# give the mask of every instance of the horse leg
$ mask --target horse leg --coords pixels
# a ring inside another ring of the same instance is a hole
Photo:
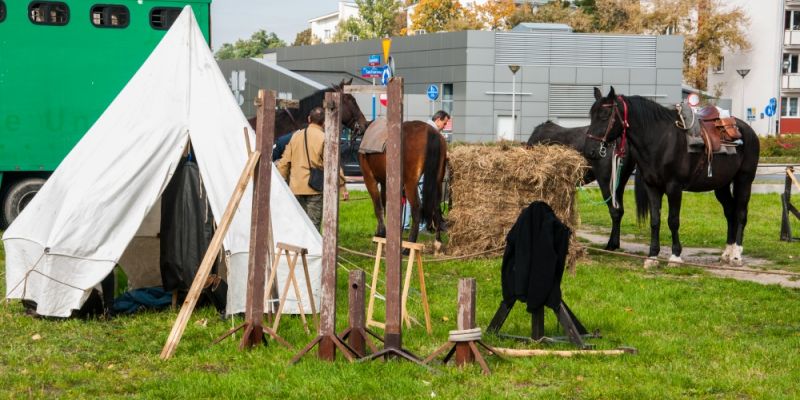
[[[408,238],[408,242],[417,242],[419,232],[421,216],[421,206],[417,188],[417,184],[418,180],[407,179],[404,185],[404,189],[405,195],[411,209],[411,226]]]
[[[657,258],[660,252],[660,221],[662,198],[664,193],[663,190],[647,185],[647,192],[649,204],[650,214],[651,238],[649,252],[649,259],[645,260],[644,267],[646,270],[658,266],[658,262]]]
[[[727,222],[727,232],[726,247],[719,260],[725,263],[730,263],[731,255],[735,247],[737,226],[736,215],[736,205],[729,186],[715,190],[715,195],[720,204],[722,205],[724,214]]]
[[[681,256],[682,248],[679,237],[680,215],[682,192],[681,188],[674,184],[667,192],[667,196],[669,209],[668,214],[668,224],[672,237],[672,253],[669,259],[670,263],[677,262],[682,262]]]
[[[734,248],[731,255],[731,263],[739,266],[743,265],[742,252],[743,254],[743,234],[747,222],[748,206],[751,194],[752,177],[739,176],[734,183],[734,196],[736,208],[735,207],[736,229],[736,239]]]
[[[619,191],[616,192],[617,199],[619,203],[620,208],[614,208],[611,198],[610,181],[610,171],[600,171],[602,172],[597,174],[597,181],[600,188],[603,199],[607,199],[606,203],[612,223],[611,233],[607,244],[605,248],[607,250],[615,250],[619,248],[620,242],[620,223],[624,211],[622,205],[622,198]]]
[[[375,236],[381,237],[385,237],[386,231],[384,221],[384,210],[385,198],[383,186],[379,189],[377,180],[368,165],[367,159],[362,159],[363,155],[360,155],[360,163],[365,185],[371,198],[375,215],[377,220],[377,226]]]

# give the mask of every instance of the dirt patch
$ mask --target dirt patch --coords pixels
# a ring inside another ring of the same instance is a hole
[[[772,264],[767,260],[744,255],[743,257],[746,267],[737,268],[737,270],[721,270],[707,269],[709,273],[716,276],[754,282],[767,285],[772,284],[793,288],[800,288],[800,280],[792,276],[763,273],[777,270],[765,269]],[[682,259],[687,262],[710,265],[728,266],[719,262],[722,249],[706,248],[683,247]],[[620,244],[621,250],[627,253],[647,255],[650,245],[628,241],[630,237],[622,236]],[[595,247],[604,247],[608,239],[606,235],[597,234],[584,230],[579,230],[577,234],[579,238],[589,242]],[[669,246],[662,246],[660,257],[669,258],[671,251]]]

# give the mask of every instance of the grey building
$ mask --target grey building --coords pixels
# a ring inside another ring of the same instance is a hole
[[[674,104],[681,100],[683,38],[678,36],[614,35],[585,34],[551,30],[545,31],[511,32],[465,31],[392,38],[391,52],[396,68],[396,74],[405,77],[405,92],[423,103],[406,101],[410,115],[429,116],[432,109],[450,110],[453,117],[452,139],[463,141],[492,141],[502,138],[525,140],[535,126],[549,119],[567,126],[588,124],[588,112],[593,100],[593,86],[601,87],[605,93],[612,84],[618,93],[645,96],[664,104]],[[358,72],[367,62],[369,55],[382,53],[380,39],[278,49],[276,61],[281,66],[291,70],[314,70]],[[441,96],[434,102],[428,102],[424,95],[431,84],[439,86]],[[509,65],[520,65],[516,77],[512,76]],[[514,118],[512,122],[512,96],[514,104]]]

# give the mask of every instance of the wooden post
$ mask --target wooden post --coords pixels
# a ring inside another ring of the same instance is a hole
[[[401,327],[401,299],[402,227],[402,207],[401,203],[402,183],[402,150],[403,82],[403,78],[395,77],[388,84],[388,122],[387,126],[388,134],[386,150],[386,170],[387,174],[386,185],[387,189],[386,222],[386,311],[385,348],[391,348],[398,349],[402,348]]]
[[[275,92],[262,90],[258,93],[256,141],[256,148],[261,152],[262,156],[256,168],[253,179],[252,209],[249,254],[247,296],[245,314],[245,330],[240,345],[240,349],[251,348],[263,341],[263,325],[266,270],[269,266],[271,247],[267,245],[269,233],[270,219],[270,202],[272,162],[270,156],[274,140],[275,100]]]
[[[194,280],[161,353],[160,358],[165,361],[173,355],[189,320],[218,253],[240,201],[253,174],[260,155],[260,151],[254,151],[249,157],[223,215],[197,272]]]
[[[349,325],[351,330],[362,331],[366,330],[366,318],[364,312],[365,276],[365,272],[360,269],[350,271],[349,278]],[[348,343],[353,350],[359,354],[365,354],[365,338],[360,334],[350,334]]]
[[[476,281],[475,278],[461,278],[458,284],[458,300],[457,329],[462,331],[475,328]],[[475,359],[468,342],[458,342],[456,345],[456,365],[462,366],[468,363],[472,363]]]

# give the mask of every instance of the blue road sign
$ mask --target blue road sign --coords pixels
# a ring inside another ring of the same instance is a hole
[[[771,105],[774,109],[777,105],[777,99],[775,97],[771,97],[769,101],[770,107]]]
[[[391,78],[391,73],[389,67],[384,65],[381,77],[381,84],[385,86],[386,85],[388,85],[388,83]]]
[[[764,113],[767,117],[771,117],[775,115],[776,110],[776,106],[774,104],[770,104],[766,106]]]
[[[381,55],[379,54],[370,54],[368,60],[368,65],[371,66],[379,66],[381,63]]]
[[[361,78],[380,78],[385,70],[385,66],[365,66],[361,68]]]
[[[426,93],[429,100],[434,101],[438,99],[439,95],[439,90],[438,85],[431,84],[428,88]]]

